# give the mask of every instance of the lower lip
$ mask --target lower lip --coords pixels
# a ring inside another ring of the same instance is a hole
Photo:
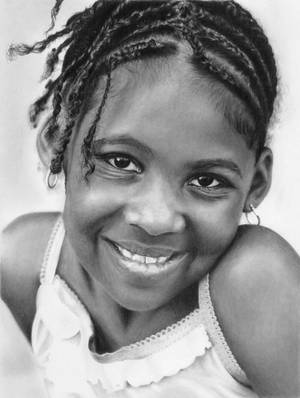
[[[117,263],[120,268],[128,273],[145,278],[151,278],[151,279],[159,277],[165,274],[171,273],[172,271],[180,267],[183,261],[187,258],[187,254],[180,255],[170,260],[163,264],[146,264],[132,261],[132,260],[127,258],[123,256],[115,246],[109,243],[109,246],[113,249],[113,253],[117,255]]]

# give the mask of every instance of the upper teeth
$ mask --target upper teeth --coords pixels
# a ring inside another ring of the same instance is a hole
[[[118,248],[122,255],[127,258],[135,262],[137,262],[147,264],[163,264],[167,261],[168,257],[162,257],[164,256],[158,257],[156,257],[142,256],[135,253],[130,252],[130,251],[119,246],[118,247]]]

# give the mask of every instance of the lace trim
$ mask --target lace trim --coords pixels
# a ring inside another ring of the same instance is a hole
[[[176,374],[181,370],[188,368],[199,357],[204,355],[206,351],[211,348],[211,342],[201,321],[199,308],[195,310],[179,321],[138,342],[124,347],[112,353],[94,354],[89,350],[89,344],[90,338],[93,334],[91,320],[84,306],[74,291],[60,277],[56,276],[52,284],[45,283],[40,286],[37,303],[38,308],[33,328],[33,337],[32,341],[33,349],[45,373],[45,377],[57,387],[69,392],[78,392],[78,389],[84,386],[101,384],[104,390],[111,392],[121,390],[130,385],[134,387],[144,386]]]
[[[177,322],[141,340],[126,346],[122,347],[116,351],[99,354],[91,350],[89,351],[96,360],[103,363],[119,361],[127,359],[133,359],[142,358],[169,346],[188,334],[197,327],[201,325],[201,317],[199,308],[196,309]],[[85,307],[78,296],[62,278],[57,275],[56,274],[55,279],[73,300],[80,306],[81,310],[84,314],[85,318],[90,320],[90,317]],[[93,338],[93,334],[89,337]]]
[[[61,217],[62,216],[59,216],[52,230],[47,246],[43,259],[43,260],[40,272],[40,282],[42,283],[51,282],[54,276],[57,265],[58,264],[54,264],[56,268],[52,269],[53,273],[52,278],[50,274],[51,269],[49,267],[51,256],[52,255],[55,242],[59,239],[58,232],[62,227],[63,229],[63,221]],[[59,251],[58,255],[60,253],[60,249],[59,247]]]
[[[194,363],[197,357],[205,355],[206,350],[211,349],[211,343],[202,324],[190,331],[187,338],[183,337],[172,343],[171,345],[153,353],[144,358],[129,360],[118,361],[106,366],[103,364],[95,361],[91,363],[90,381],[95,384],[99,379],[104,388],[108,391],[117,391],[125,388],[127,384],[136,387],[148,385],[154,382],[156,383],[165,378],[175,375],[181,370],[186,369]]]
[[[250,385],[246,375],[239,365],[226,341],[217,318],[211,299],[209,284],[209,274],[199,283],[199,306],[202,318],[216,350],[225,368],[229,373],[233,377],[241,383],[248,386]]]
[[[153,354],[161,351],[171,346],[191,333],[197,328],[202,327],[199,316],[200,314],[199,310],[197,309],[178,322],[144,339],[137,342],[121,348],[111,353],[98,354],[92,352],[94,358],[99,361],[104,362],[111,362],[134,359],[141,359]]]

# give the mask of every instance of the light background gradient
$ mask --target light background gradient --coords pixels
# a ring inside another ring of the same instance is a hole
[[[41,92],[43,88],[38,82],[43,70],[45,55],[33,55],[18,58],[13,62],[8,62],[4,54],[10,42],[23,42],[32,43],[42,38],[42,34],[49,25],[51,8],[55,0],[0,0],[0,101],[1,107],[0,122],[0,230],[10,221],[17,216],[29,212],[62,209],[64,197],[63,183],[55,190],[49,192],[44,183],[45,171],[41,170],[35,148],[36,131],[31,131],[27,119],[27,111],[30,104]],[[300,4],[299,0],[240,0],[241,4],[247,7],[263,25],[269,37],[277,58],[281,79],[281,102],[276,123],[271,130],[272,140],[271,145],[275,158],[272,189],[268,196],[258,210],[264,225],[274,229],[289,241],[300,254],[300,235],[299,231],[300,221],[300,136],[299,132],[300,120]],[[93,3],[88,0],[65,0],[58,22],[58,27],[74,12]]]

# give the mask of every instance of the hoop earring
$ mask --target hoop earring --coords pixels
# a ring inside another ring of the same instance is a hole
[[[46,183],[49,189],[54,189],[56,187],[58,180],[58,174],[54,174],[52,173],[51,169],[49,169],[46,176]]]
[[[261,224],[261,220],[260,216],[256,213],[254,206],[251,204],[249,206],[249,211],[246,211],[245,214],[248,224],[253,225],[259,225]],[[256,222],[252,222],[249,216],[251,213],[256,218]]]

